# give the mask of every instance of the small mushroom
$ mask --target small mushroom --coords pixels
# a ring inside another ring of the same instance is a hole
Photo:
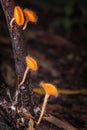
[[[25,58],[26,64],[27,66],[23,76],[23,78],[19,85],[17,86],[19,87],[23,84],[26,78],[27,74],[29,70],[35,71],[39,68],[38,67],[37,63],[35,59],[29,56],[25,56],[27,57]]]
[[[14,20],[16,22],[18,26],[22,26],[24,23],[24,15],[22,10],[19,6],[15,6],[14,10],[14,14],[13,17],[10,22],[10,26],[12,29],[13,25]]]
[[[45,91],[45,95],[44,100],[42,107],[41,113],[37,123],[39,126],[40,123],[45,110],[46,106],[49,96],[53,95],[51,96],[57,96],[58,94],[58,90],[57,89],[53,84],[41,82],[41,84],[40,84]]]
[[[26,29],[28,22],[36,23],[37,21],[37,17],[35,13],[31,10],[27,9],[24,9],[23,11],[25,18],[25,23],[23,29],[24,31]]]

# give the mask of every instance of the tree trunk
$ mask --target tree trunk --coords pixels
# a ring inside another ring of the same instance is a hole
[[[14,21],[13,26],[13,28],[10,27],[10,22],[13,16],[13,12],[15,5],[14,0],[0,0],[1,2],[2,7],[4,11],[8,27],[10,34],[12,45],[12,47],[14,55],[15,65],[17,77],[17,86],[22,79],[25,69],[26,65],[25,64],[25,57],[27,54],[26,46],[25,43],[23,35],[22,27],[18,27],[18,26]],[[32,111],[32,108],[34,105],[33,99],[32,88],[29,82],[30,82],[30,74],[29,77],[28,75],[24,85],[25,86],[25,90],[20,92],[22,93],[21,94],[23,98],[24,96],[26,100],[26,104],[24,99],[24,107],[28,109],[30,112],[30,108]]]

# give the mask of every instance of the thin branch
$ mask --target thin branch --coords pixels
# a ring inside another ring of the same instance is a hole
[[[10,22],[13,16],[13,10],[15,5],[14,0],[1,0],[1,2],[5,15],[8,27],[9,30],[12,43],[12,44],[14,55],[15,60],[16,72],[18,76],[22,77],[25,70],[25,60],[26,52],[27,52],[26,50],[25,43],[23,35],[23,32],[20,26],[19,28],[14,22],[13,28],[10,27]]]
[[[17,87],[21,80],[22,80],[26,65],[25,67],[25,57],[27,54],[27,52],[25,42],[24,40],[22,27],[18,27],[18,26],[14,21],[13,28],[10,27],[10,22],[13,17],[13,12],[15,5],[14,0],[0,0],[1,2],[2,8],[3,8],[7,23],[11,39],[12,43],[13,54],[14,54],[15,65],[17,77]],[[30,75],[28,76],[27,77],[26,81],[24,85],[25,89],[22,95],[22,97],[26,97],[27,101],[27,103],[25,103],[24,107],[27,107],[32,110],[34,105],[33,98],[32,89],[30,85]]]
[[[62,128],[66,130],[79,130],[66,121],[63,121],[51,115],[47,116],[49,117],[43,117],[44,119],[53,124],[60,128]]]

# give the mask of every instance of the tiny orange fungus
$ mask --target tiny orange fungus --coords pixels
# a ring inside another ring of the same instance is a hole
[[[23,30],[25,30],[27,26],[28,22],[32,22],[33,23],[37,22],[37,17],[35,13],[34,12],[34,11],[27,9],[25,9],[23,10],[25,18],[26,19],[25,24],[23,28]]]
[[[13,23],[14,21],[18,24],[16,25],[22,26],[24,23],[24,15],[22,10],[21,7],[17,6],[15,6],[14,10],[14,14],[12,19],[10,23],[10,26],[13,27]]]
[[[22,80],[18,86],[19,87],[23,84],[26,78],[27,74],[29,70],[36,71],[37,71],[38,67],[37,63],[35,59],[29,56],[26,56],[25,60],[26,62],[26,69],[24,73],[23,79]]]
[[[31,10],[27,9],[24,9],[23,11],[26,19],[31,22],[35,22],[33,23],[37,22],[37,18],[35,13]]]
[[[57,96],[58,95],[58,91],[56,87],[56,86],[53,85],[53,84],[41,82],[40,85],[41,85],[45,92],[45,96],[44,101],[42,106],[42,110],[39,118],[37,124],[39,125],[43,116],[46,106],[49,96],[53,95],[51,96]]]
[[[38,67],[37,64],[36,60],[33,58],[29,56],[26,56],[26,64],[28,68],[34,71],[36,71]]]
[[[47,83],[41,82],[40,84],[45,91],[48,95],[57,96],[58,95],[58,91],[56,87],[52,84],[51,83]]]

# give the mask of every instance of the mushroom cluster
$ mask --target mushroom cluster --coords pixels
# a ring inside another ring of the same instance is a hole
[[[24,25],[22,29],[25,30],[27,26],[28,22],[36,23],[37,21],[37,17],[34,11],[27,9],[22,10],[20,6],[15,6],[14,11],[13,17],[10,22],[10,26],[12,29],[14,20],[18,26],[20,26]]]

